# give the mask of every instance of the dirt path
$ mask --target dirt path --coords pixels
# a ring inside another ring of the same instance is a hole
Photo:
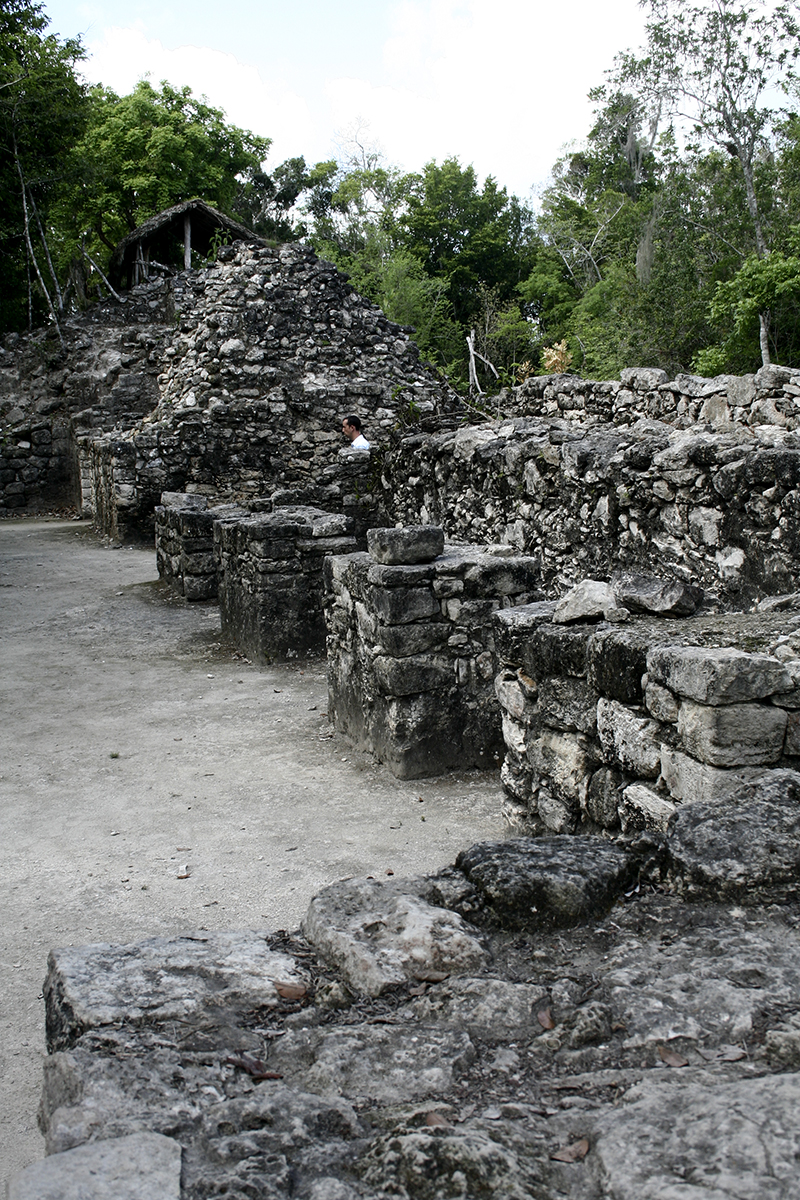
[[[220,644],[218,609],[211,605],[186,605],[158,584],[153,551],[141,548],[104,549],[82,523],[26,520],[0,522],[0,895],[0,1184],[44,1153],[36,1123],[44,1034],[41,986],[50,947],[99,941],[121,943],[188,929],[295,928],[313,893],[334,879],[354,874],[407,875],[438,868],[473,841],[503,836],[497,776],[474,773],[427,781],[399,782],[329,732],[323,662],[258,670]]]

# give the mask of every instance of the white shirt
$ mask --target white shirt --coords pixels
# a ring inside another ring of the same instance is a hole
[[[356,449],[370,449],[370,444],[364,436],[360,432],[357,437],[351,442],[351,448]]]

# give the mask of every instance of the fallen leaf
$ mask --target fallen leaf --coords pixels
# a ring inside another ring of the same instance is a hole
[[[582,1138],[575,1142],[560,1148],[550,1155],[551,1160],[562,1162],[571,1163],[582,1161],[589,1152],[590,1146],[588,1139]]]
[[[278,1080],[283,1078],[283,1074],[269,1070],[262,1060],[246,1054],[227,1056],[224,1061],[245,1071],[255,1080]]]
[[[678,1053],[660,1045],[657,1047],[660,1058],[667,1066],[676,1068],[688,1066],[689,1060]]]
[[[426,1115],[426,1125],[436,1127],[449,1127],[451,1123],[442,1113],[435,1111],[429,1111]]]
[[[391,869],[387,869],[386,871],[386,875],[389,876],[393,876],[395,872]]]
[[[307,994],[307,990],[306,986],[302,984],[282,983],[275,983],[274,986],[279,996],[283,999],[293,1001],[303,999]]]
[[[548,1008],[537,1013],[537,1019],[544,1030],[551,1030],[555,1028],[555,1021],[553,1020],[550,1008]]]
[[[748,1056],[746,1051],[739,1047],[735,1046],[726,1046],[721,1048],[719,1056],[719,1060],[723,1062],[733,1062],[740,1061]]]

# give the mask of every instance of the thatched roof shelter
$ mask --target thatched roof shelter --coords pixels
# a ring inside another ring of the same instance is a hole
[[[171,207],[150,218],[128,235],[117,245],[110,263],[110,276],[113,283],[128,287],[149,277],[151,272],[191,268],[191,251],[207,257],[216,238],[225,241],[243,240],[251,244],[265,246],[264,240],[240,223],[220,212],[202,200],[196,198]]]

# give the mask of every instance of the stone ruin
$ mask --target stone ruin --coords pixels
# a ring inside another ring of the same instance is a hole
[[[337,728],[403,778],[466,766],[502,767],[506,821],[520,837],[463,851],[455,865],[428,879],[337,883],[313,900],[302,933],[207,936],[53,952],[46,987],[49,1050],[41,1117],[50,1158],[12,1184],[11,1198],[71,1197],[66,1180],[118,1180],[135,1166],[145,1195],[437,1200],[494,1196],[622,1200],[793,1195],[798,1146],[793,1111],[800,1094],[798,891],[800,863],[800,556],[798,546],[800,372],[778,367],[710,380],[640,368],[603,383],[562,376],[534,378],[495,399],[494,414],[476,414],[419,362],[408,331],[392,325],[332,268],[301,249],[237,245],[206,269],[147,284],[66,324],[63,351],[46,335],[7,340],[0,362],[0,516],[77,502],[109,539],[155,535],[159,574],[189,601],[218,601],[226,635],[260,663],[328,649],[330,711]],[[341,416],[354,409],[365,419],[372,452],[338,451]]]

